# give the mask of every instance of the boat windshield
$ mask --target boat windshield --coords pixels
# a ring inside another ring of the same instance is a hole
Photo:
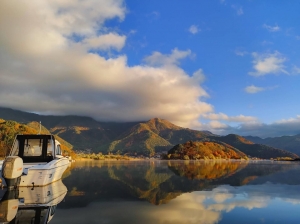
[[[18,135],[16,138],[11,151],[10,155],[13,156],[18,156],[22,158],[24,163],[25,162],[48,162],[54,159],[55,154],[54,153],[55,149],[54,140],[55,142],[54,136],[50,135]]]
[[[41,156],[42,154],[43,139],[27,139],[25,140],[24,151],[24,156]]]
[[[27,139],[25,140],[24,149],[24,156],[41,156],[42,154],[43,139]],[[14,144],[12,152],[12,156],[18,156],[19,152],[19,140],[17,140],[17,144]]]

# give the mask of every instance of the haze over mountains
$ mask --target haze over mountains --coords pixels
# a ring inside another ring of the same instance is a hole
[[[73,150],[85,150],[89,149],[92,152],[115,153],[135,155],[153,156],[157,153],[168,151],[175,145],[191,141],[218,141],[229,145],[241,151],[247,155],[254,157],[266,158],[279,157],[298,157],[294,154],[280,149],[277,145],[268,146],[255,143],[237,135],[219,136],[207,131],[199,131],[177,126],[164,119],[154,118],[144,122],[128,122],[124,123],[118,122],[99,122],[89,117],[75,116],[48,116],[14,110],[7,108],[0,108],[0,118],[7,120],[12,120],[20,123],[27,124],[33,121],[41,121],[43,125],[52,133],[64,139],[73,145]],[[293,152],[300,155],[298,148],[293,148]]]
[[[245,136],[245,138],[253,142],[260,144],[269,145],[267,146],[275,147],[289,151],[298,155],[300,155],[300,134],[292,136],[271,137],[263,139],[264,138],[249,136]]]

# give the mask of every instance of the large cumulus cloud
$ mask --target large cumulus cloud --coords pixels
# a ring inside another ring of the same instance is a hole
[[[192,54],[190,50],[179,50],[175,48],[167,55],[156,52],[146,57],[142,64],[131,67],[127,65],[127,56],[118,53],[126,43],[126,36],[104,26],[106,20],[116,18],[122,21],[126,14],[126,9],[122,0],[88,0],[84,1],[74,0],[29,1],[21,0],[2,0],[0,8],[0,78],[0,105],[8,107],[47,114],[67,114],[88,115],[100,120],[128,121],[135,120],[143,120],[155,117],[162,117],[183,126],[187,126],[193,121],[197,120],[201,114],[214,111],[212,106],[202,101],[200,98],[208,95],[200,85],[203,80],[204,75],[201,69],[192,74],[187,74],[180,66],[180,60]],[[115,49],[116,53],[114,57],[103,57],[96,51],[107,51]],[[158,58],[160,63],[155,63]]]

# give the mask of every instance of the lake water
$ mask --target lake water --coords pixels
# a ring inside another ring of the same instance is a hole
[[[252,162],[206,161],[198,162],[149,160],[145,161],[91,161],[75,161],[65,174],[62,182],[67,188],[68,192],[64,198],[58,205],[50,224],[83,223],[92,223],[150,224],[209,223],[300,223],[300,162],[270,162],[266,161]]]

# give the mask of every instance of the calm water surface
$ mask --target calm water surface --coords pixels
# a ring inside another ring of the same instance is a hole
[[[155,161],[94,161],[76,161],[64,175],[63,184],[67,187],[68,191],[63,201],[59,203],[50,224],[64,223],[107,223],[154,224],[201,223],[300,223],[300,163],[294,162],[270,162],[266,161],[256,162],[215,162]]]
[[[143,223],[147,224],[174,223],[300,223],[300,164],[293,162],[213,162],[139,161],[129,162],[107,161],[80,161],[72,164],[63,181],[68,190],[66,197],[58,206],[51,223]]]

